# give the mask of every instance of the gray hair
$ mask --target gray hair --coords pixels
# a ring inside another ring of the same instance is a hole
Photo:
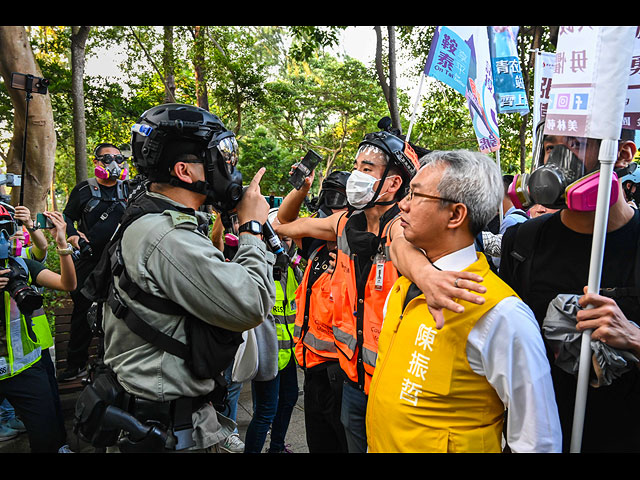
[[[437,187],[439,196],[462,203],[467,207],[471,233],[475,236],[481,231],[498,212],[500,204],[503,198],[503,182],[501,174],[496,162],[486,155],[481,153],[465,150],[457,150],[453,151],[432,151],[420,159],[421,169],[428,165],[438,166],[443,164],[446,168]]]

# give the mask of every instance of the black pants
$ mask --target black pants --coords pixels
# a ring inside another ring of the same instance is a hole
[[[63,421],[60,417],[58,392],[52,386],[52,379],[45,362],[41,359],[33,365],[17,375],[0,381],[0,400],[7,398],[26,427],[32,453],[56,453],[60,447],[65,444],[65,433]]]
[[[324,365],[305,370],[304,385],[304,404],[305,424],[307,443],[310,453],[347,453],[347,445],[343,426],[340,419],[341,404],[342,400],[343,374],[337,362],[329,362]]]
[[[74,304],[71,319],[71,326],[67,356],[67,368],[81,368],[85,366],[88,360],[88,351],[93,337],[87,318],[87,314],[92,302],[89,300],[77,290],[70,294]]]

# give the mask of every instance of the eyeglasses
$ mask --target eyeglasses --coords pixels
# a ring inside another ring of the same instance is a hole
[[[457,201],[441,197],[435,196],[430,195],[416,192],[412,189],[410,189],[408,194],[407,197],[409,201],[413,201],[412,200],[414,196],[419,197],[425,198],[427,199],[438,200],[451,203],[459,203]]]
[[[100,156],[96,156],[96,159],[102,162],[106,165],[114,161],[119,164],[123,163],[125,161],[125,157],[121,154],[111,155],[113,154],[105,154]]]

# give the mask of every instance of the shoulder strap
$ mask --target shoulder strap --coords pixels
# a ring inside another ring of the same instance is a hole
[[[111,273],[119,277],[118,285],[130,297],[151,310],[169,314],[191,316],[183,307],[170,300],[147,293],[140,289],[136,284],[132,282],[126,270],[120,250],[123,232],[136,220],[147,214],[153,213],[174,212],[178,215],[186,216],[193,214],[192,210],[178,207],[164,200],[146,195],[142,195],[133,202],[123,216],[120,226],[109,244],[115,246],[109,259],[111,266]],[[115,316],[121,319],[135,333],[148,342],[167,352],[186,360],[190,357],[187,345],[165,334],[149,324],[128,307],[111,282],[107,302]],[[179,228],[173,215],[172,216],[174,227]]]
[[[89,185],[92,196],[97,198],[100,199],[101,197],[101,191],[98,183],[96,177],[92,177],[87,179],[88,185]]]

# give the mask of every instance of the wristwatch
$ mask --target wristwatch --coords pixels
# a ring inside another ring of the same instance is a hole
[[[73,245],[67,244],[67,246],[68,247],[64,248],[57,247],[57,253],[60,255],[68,255],[72,254],[74,250],[72,246]]]
[[[239,233],[246,232],[257,235],[262,234],[262,226],[259,221],[254,220],[252,220],[245,223],[239,227],[238,231]]]

